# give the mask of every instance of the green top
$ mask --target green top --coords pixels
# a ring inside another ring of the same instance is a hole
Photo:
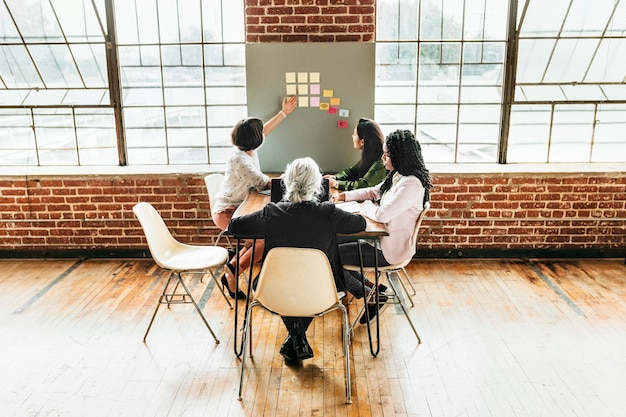
[[[337,186],[338,190],[352,190],[362,188],[371,187],[376,185],[383,181],[388,172],[385,168],[382,159],[379,159],[374,162],[364,176],[359,178],[359,163],[336,174]]]

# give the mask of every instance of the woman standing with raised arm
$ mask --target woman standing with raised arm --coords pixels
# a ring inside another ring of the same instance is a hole
[[[246,118],[236,123],[231,134],[233,148],[230,156],[227,161],[224,180],[220,189],[216,195],[216,203],[212,210],[212,220],[221,230],[225,230],[235,211],[244,200],[251,189],[261,190],[269,188],[271,183],[269,177],[261,171],[257,150],[263,143],[265,137],[296,108],[297,96],[288,97],[283,98],[281,110],[273,117],[264,124],[260,118]],[[223,286],[227,287],[231,297],[237,299],[246,299],[245,294],[241,291],[235,293],[236,283],[236,259],[232,259],[228,264],[221,281]],[[239,257],[239,268],[241,272],[251,265],[252,241],[246,241]],[[255,262],[261,258],[263,253],[263,240],[256,240],[255,249]]]
[[[335,188],[341,190],[350,190],[374,186],[381,182],[387,174],[387,170],[381,160],[384,137],[379,126],[375,121],[365,118],[361,118],[356,126],[352,135],[354,149],[361,149],[361,159],[354,165],[334,175],[326,175],[323,177],[329,179],[329,184],[331,188]]]

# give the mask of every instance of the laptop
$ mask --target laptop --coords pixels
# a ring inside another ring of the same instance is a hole
[[[282,200],[285,189],[283,181],[281,178],[271,178],[271,185],[270,198],[272,202],[276,203]],[[328,179],[323,179],[322,185],[323,191],[322,195],[318,198],[322,202],[330,200],[330,190],[329,183]]]

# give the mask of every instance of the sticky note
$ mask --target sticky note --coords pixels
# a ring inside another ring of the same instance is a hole
[[[319,107],[320,103],[320,98],[317,96],[311,96],[309,100],[310,107]]]
[[[307,95],[309,94],[308,89],[308,84],[298,84],[298,95]]]
[[[306,72],[299,72],[297,75],[298,84],[299,83],[308,83],[308,73]]]
[[[312,83],[319,83],[320,81],[320,73],[318,72],[313,72],[309,73],[309,81]]]
[[[337,114],[338,110],[338,108],[336,107],[330,106],[328,109],[328,113],[331,114]]]
[[[309,103],[308,96],[302,96],[298,97],[298,107],[309,107]]]
[[[295,95],[297,94],[296,84],[287,84],[286,89],[286,95],[290,96]]]
[[[329,103],[325,102],[321,102],[323,103],[320,103],[319,108],[320,110],[324,110],[325,111],[329,109]]]
[[[333,90],[330,90],[326,89],[324,90],[323,91],[323,96],[326,97],[333,97]]]
[[[319,95],[320,93],[320,85],[318,84],[311,84],[310,87],[310,94],[313,95]]]
[[[285,74],[285,81],[287,84],[296,82],[296,74],[293,72],[289,72]]]
[[[330,105],[333,106],[337,106],[341,104],[341,99],[339,98],[331,98],[330,101]]]
[[[349,117],[349,110],[347,109],[339,109],[339,111],[338,113],[340,117]]]
[[[339,120],[337,123],[338,128],[347,128],[348,126],[348,121],[346,120]]]

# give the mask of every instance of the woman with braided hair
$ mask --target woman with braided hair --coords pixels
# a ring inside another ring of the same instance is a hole
[[[371,245],[361,245],[364,266],[374,266],[377,255],[378,265],[388,265],[401,262],[413,256],[416,251],[411,239],[417,218],[430,198],[431,183],[429,173],[425,166],[419,142],[410,130],[396,130],[388,135],[383,146],[382,160],[389,173],[381,183],[373,187],[343,192],[332,196],[332,202],[347,201],[362,201],[360,210],[361,214],[386,225],[388,236],[381,237],[379,250]],[[347,242],[339,245],[340,256],[343,264],[359,265],[359,242]],[[370,320],[387,304],[379,306],[374,305],[370,310]],[[347,288],[352,293],[358,292],[358,288]],[[380,299],[381,303],[388,298],[381,295]],[[344,270],[344,276],[354,272]],[[365,314],[359,321],[365,324]],[[355,282],[352,278],[345,282]]]

